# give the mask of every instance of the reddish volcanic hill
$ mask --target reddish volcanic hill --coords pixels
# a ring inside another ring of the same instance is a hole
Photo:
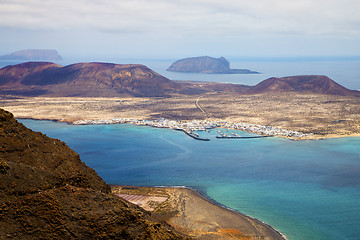
[[[278,92],[291,92],[310,93],[327,94],[332,95],[355,96],[360,96],[360,92],[348,89],[340,85],[328,77],[320,75],[305,75],[301,76],[293,76],[278,78],[273,77],[265,80],[256,85],[248,91],[248,93],[257,94],[255,93]]]
[[[12,86],[16,84],[21,86],[21,81],[25,78],[27,77],[43,71],[47,69],[56,69],[62,67],[59,65],[54,63],[46,62],[29,62],[27,63],[19,64],[15,65],[11,65],[0,69],[0,86],[4,87],[8,86]]]
[[[70,97],[74,96],[85,97],[115,97],[124,96],[147,97],[167,97],[174,93],[187,95],[198,94],[209,92],[220,92],[247,93],[251,94],[271,92],[287,92],[312,93],[351,96],[360,96],[360,92],[347,89],[325,76],[314,75],[286,77],[282,78],[269,78],[252,87],[238,84],[230,84],[207,82],[172,81],[148,68],[144,65],[134,64],[90,63],[79,63],[66,66],[62,66],[48,62],[29,62],[25,63],[6,67],[0,69],[0,94],[35,96]]]
[[[174,82],[162,76],[143,65],[129,64],[95,63],[79,63],[63,67],[52,63],[34,62],[25,63],[6,67],[0,70],[0,89],[3,93],[27,95],[69,96],[81,96],[98,97],[102,96],[107,97],[123,95],[140,96],[165,96],[177,90],[181,87]]]

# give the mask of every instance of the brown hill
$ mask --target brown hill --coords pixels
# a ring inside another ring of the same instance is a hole
[[[32,95],[63,96],[69,96],[110,97],[122,95],[141,96],[166,96],[180,88],[179,85],[160,75],[143,65],[129,64],[95,63],[78,63],[63,67],[52,63],[30,62],[6,67],[0,70],[0,92],[11,94]]]
[[[54,68],[56,69],[62,67],[59,65],[54,63],[46,62],[30,62],[26,63],[14,65],[11,65],[0,69],[0,86],[4,87],[21,86],[22,84],[22,80],[27,77],[43,71],[47,69],[51,69]]]
[[[275,92],[291,92],[310,93],[327,94],[332,95],[355,96],[360,96],[360,92],[348,89],[340,85],[328,77],[320,75],[303,75],[301,76],[292,76],[280,78],[270,78],[263,81],[251,88],[248,92],[254,94],[258,93]]]
[[[175,80],[175,82],[182,86],[182,90],[179,91],[179,93],[190,95],[191,94],[200,94],[208,92],[229,92],[240,93],[244,93],[250,89],[251,89],[251,86],[238,84],[224,83],[213,82],[193,81]]]
[[[95,171],[84,164],[76,153],[59,140],[50,138],[40,133],[31,131],[16,121],[10,113],[0,109],[0,239],[182,239],[180,235],[169,230],[169,226],[162,223],[154,222],[149,214],[137,207],[111,194],[109,186],[97,175]]]

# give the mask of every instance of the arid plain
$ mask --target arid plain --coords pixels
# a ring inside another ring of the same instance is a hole
[[[0,103],[3,108],[11,112],[18,118],[50,119],[70,123],[79,120],[93,120],[119,118],[152,119],[163,118],[174,120],[188,121],[193,120],[225,121],[233,123],[241,122],[276,127],[314,134],[305,137],[312,139],[349,136],[360,136],[360,97],[325,95],[319,94],[275,93],[253,94],[237,94],[230,92],[212,92],[201,95],[193,95],[189,96],[175,95],[169,98],[157,97],[114,97],[110,98],[62,97],[16,97],[4,96],[0,99]]]

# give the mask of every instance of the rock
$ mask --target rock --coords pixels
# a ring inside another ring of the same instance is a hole
[[[166,70],[169,71],[179,72],[196,73],[203,73],[224,74],[257,74],[258,72],[247,70],[249,69],[231,69],[230,64],[224,57],[216,58],[206,56],[201,57],[195,57],[182,59],[175,62]]]
[[[79,156],[64,143],[56,139],[52,139],[38,132],[33,132],[15,120],[12,114],[0,109],[0,239],[184,239],[184,236],[174,232],[169,225],[155,221],[150,214],[136,206],[112,194],[109,186],[98,176],[94,170],[88,167],[80,160]]]

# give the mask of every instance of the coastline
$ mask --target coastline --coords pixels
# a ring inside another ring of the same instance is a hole
[[[313,94],[267,95],[269,94],[241,95],[230,93],[213,93],[205,95],[194,95],[187,97],[175,95],[170,98],[124,97],[111,98],[77,97],[25,97],[11,98],[11,96],[0,96],[0,102],[4,109],[13,113],[16,118],[24,118],[43,119],[61,122],[71,123],[81,120],[85,120],[107,124],[110,119],[132,119],[136,121],[153,121],[164,118],[168,121],[190,122],[195,121],[228,123],[224,128],[236,129],[265,135],[268,130],[276,132],[266,134],[294,140],[304,140],[334,138],[352,136],[360,136],[360,113],[358,109],[360,98]],[[279,135],[277,130],[284,130]],[[293,136],[292,131],[297,136]]]
[[[282,134],[262,134],[254,131],[250,131],[243,129],[239,129],[231,127],[221,126],[217,126],[222,128],[243,131],[250,133],[258,134],[262,137],[278,137],[282,138],[296,141],[311,140],[321,140],[337,138],[352,137],[360,137],[360,133],[342,134],[327,134],[323,135],[313,134],[305,134],[299,137],[297,136],[286,136]],[[147,124],[139,124],[134,122],[139,121],[143,121],[145,120],[140,120],[132,119],[136,121],[130,122],[124,122],[112,123],[106,122],[109,120],[104,120],[102,119],[93,121],[99,123],[91,123],[92,120],[78,120],[74,121],[68,119],[60,118],[62,119],[54,118],[45,118],[37,117],[39,118],[29,117],[14,117],[17,119],[41,120],[65,123],[72,125],[98,125],[121,124],[131,124],[139,126],[147,126],[157,128],[167,128],[176,130],[180,130],[185,131],[182,129],[175,129],[172,127],[158,126],[154,126]],[[84,123],[80,123],[74,124],[74,122],[80,122],[84,121]],[[303,133],[289,130],[292,132],[303,134]],[[251,125],[256,125],[254,124],[248,124]],[[145,121],[150,121],[149,119]],[[222,120],[218,122],[223,122]],[[261,127],[266,127],[265,125]],[[195,131],[193,129],[190,131]],[[200,130],[205,130],[204,128]],[[213,127],[216,128],[218,127]]]
[[[132,193],[138,196],[150,195],[167,196],[167,200],[159,205],[152,213],[154,215],[161,214],[168,224],[172,226],[178,231],[197,239],[269,239],[288,240],[285,235],[268,224],[257,219],[227,207],[213,200],[196,189],[182,186],[181,187],[175,186],[168,187],[164,186],[158,187],[144,187],[126,186],[112,185],[112,190],[113,194],[124,192],[128,194]]]
[[[285,235],[275,228],[268,224],[252,216],[247,215],[236,210],[226,206],[212,199],[204,193],[203,193],[196,189],[195,188],[187,187],[183,186],[185,187],[180,187],[178,188],[183,188],[191,190],[194,194],[198,194],[199,196],[200,197],[212,204],[218,206],[236,213],[237,214],[239,214],[244,217],[250,218],[259,223],[260,224],[264,225],[282,236],[284,240],[288,240],[289,239]],[[174,188],[176,188],[175,186]]]

